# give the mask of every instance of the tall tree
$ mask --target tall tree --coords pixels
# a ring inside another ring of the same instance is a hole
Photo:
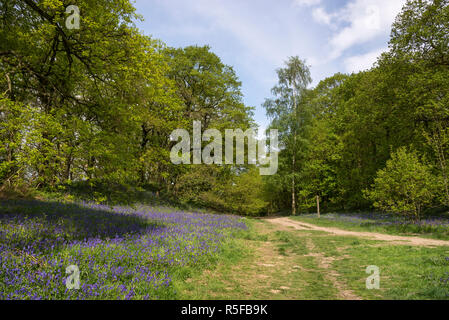
[[[161,52],[163,46],[160,42],[141,35],[134,25],[134,21],[139,18],[135,13],[135,9],[129,1],[76,1],[80,11],[80,29],[70,29],[66,27],[66,9],[73,1],[55,1],[11,0],[0,4],[0,83],[0,91],[5,93],[6,98],[25,110],[28,106],[36,113],[34,127],[29,129],[31,123],[22,123],[22,130],[40,131],[40,137],[33,140],[33,146],[30,150],[31,154],[21,156],[30,159],[25,172],[33,185],[52,186],[70,180],[114,180],[118,182],[129,182],[135,179],[139,161],[137,154],[141,143],[138,138],[142,124],[150,122],[150,117],[160,127],[167,126],[176,112],[176,106],[173,82],[166,77],[168,66]]]
[[[272,90],[272,94],[276,97],[273,99],[266,99],[264,105],[268,117],[272,119],[271,127],[278,129],[282,132],[281,137],[281,143],[285,149],[289,154],[291,162],[291,167],[289,175],[291,195],[291,204],[292,214],[296,216],[297,204],[296,195],[297,165],[299,148],[297,143],[301,143],[299,135],[300,128],[305,120],[301,113],[300,106],[303,105],[305,93],[308,86],[312,81],[309,68],[304,61],[297,57],[290,57],[285,63],[285,67],[277,70],[278,80],[278,84]]]

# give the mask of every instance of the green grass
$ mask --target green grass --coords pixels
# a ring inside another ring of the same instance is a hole
[[[388,299],[449,299],[449,285],[443,280],[449,278],[449,247],[432,248],[390,244],[382,241],[369,240],[352,237],[337,236],[322,232],[288,229],[281,230],[268,222],[252,221],[251,232],[235,241],[243,254],[234,259],[230,253],[226,261],[222,260],[214,269],[209,272],[196,274],[187,284],[188,288],[181,297],[200,299],[343,299],[342,290],[349,291],[358,298],[371,300]],[[379,266],[380,272],[380,290],[367,290],[366,285],[367,274],[365,269],[371,265]],[[284,264],[269,268],[263,268],[257,265],[263,259],[259,251],[269,256],[266,260],[275,262],[280,256]],[[273,251],[261,250],[268,246],[272,247]],[[265,275],[262,281],[253,279]]]
[[[305,245],[297,241],[295,235],[289,232],[273,230],[271,225],[258,221],[251,221],[250,226],[250,232],[236,239],[235,244],[243,253],[235,257],[229,254],[227,259],[222,259],[217,267],[207,272],[198,273],[180,288],[185,293],[180,296],[185,299],[217,299],[221,300],[234,299],[240,300],[245,299],[270,300],[287,299],[291,300],[298,299],[335,299],[337,295],[337,289],[327,282],[323,273],[318,271],[316,262],[312,257],[304,256],[307,252]],[[283,257],[282,264],[270,267],[270,263],[274,264],[279,256]],[[272,250],[257,252],[267,244]],[[259,265],[263,261],[266,265]]]
[[[249,229],[235,233],[233,238],[228,240],[223,246],[219,256],[215,261],[206,271],[204,268],[194,268],[184,269],[183,275],[173,277],[173,285],[175,289],[177,299],[196,300],[215,299],[214,292],[226,293],[225,286],[219,277],[214,277],[213,274],[225,275],[229,274],[234,266],[244,263],[254,258],[253,253],[247,245],[248,241],[258,241],[266,239],[266,236],[260,234],[255,230],[255,226],[253,221],[249,219],[244,219]],[[224,295],[220,299],[235,299],[235,292],[228,296]]]
[[[449,299],[449,287],[438,280],[443,277],[447,278],[448,264],[443,263],[436,264],[432,261],[445,261],[444,257],[449,256],[449,248],[445,247],[433,248],[388,245],[380,243],[375,244],[359,239],[357,246],[351,246],[344,251],[348,258],[336,261],[334,266],[348,284],[356,293],[365,298],[373,298],[373,294],[379,294],[379,298],[388,299]],[[380,290],[367,290],[365,284],[367,274],[364,273],[368,265],[378,266],[380,270]],[[327,241],[324,246],[329,247]]]

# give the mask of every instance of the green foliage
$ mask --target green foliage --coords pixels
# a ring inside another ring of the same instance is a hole
[[[393,25],[391,37],[391,44],[395,55],[419,60],[423,60],[435,65],[449,65],[449,40],[447,36],[449,32],[449,2],[446,0],[409,0],[398,17]]]
[[[230,129],[238,127],[249,127],[252,123],[250,116],[252,108],[245,106],[242,102],[241,81],[240,83],[232,67],[225,65],[217,55],[210,51],[210,47],[189,46],[181,49],[168,48],[164,50],[164,54],[169,58],[169,67],[170,65],[169,77],[176,83],[177,93],[183,104],[183,115],[188,122],[187,125],[192,126],[193,120],[202,121],[202,126],[206,129],[212,127],[220,130],[225,128]]]
[[[9,99],[2,97],[0,100],[0,143],[0,183],[11,185],[20,175],[20,168],[24,159],[18,158],[22,147],[22,141],[25,135],[25,123],[30,122],[30,109],[22,107]]]
[[[142,122],[153,128],[160,130],[169,126],[176,115],[176,101],[171,81],[165,76],[168,69],[159,42],[139,34],[132,21],[137,18],[133,6],[127,1],[114,2],[104,1],[81,1],[76,4],[81,10],[81,29],[65,29],[65,9],[70,3],[59,1],[48,1],[37,3],[33,1],[11,1],[1,5],[2,18],[0,32],[2,40],[0,47],[0,86],[10,100],[22,105],[32,105],[34,114],[31,124],[25,122],[35,139],[26,145],[32,154],[21,154],[30,160],[27,177],[32,176],[31,185],[46,188],[70,181],[99,180],[121,183],[131,183],[137,180],[136,173],[139,163],[140,137]],[[147,124],[154,116],[158,120]]]
[[[189,46],[181,49],[168,48],[163,51],[168,58],[168,63],[170,67],[169,78],[174,81],[178,98],[181,102],[182,121],[177,128],[184,128],[192,132],[193,120],[201,121],[202,131],[212,128],[219,130],[224,138],[225,129],[240,129],[245,130],[254,126],[252,118],[252,108],[245,106],[242,102],[241,85],[232,67],[223,64],[219,57],[211,52],[209,47]],[[180,165],[175,168],[168,166],[166,177],[159,185],[168,185],[165,191],[176,200],[184,204],[211,208],[216,210],[244,214],[253,214],[260,212],[265,204],[258,190],[248,194],[247,200],[240,195],[242,186],[246,183],[242,178],[247,176],[244,172],[248,171],[252,173],[254,168],[228,166],[206,165]],[[261,187],[261,183],[255,183],[254,188]],[[156,163],[160,164],[162,159],[158,159]]]
[[[375,207],[382,210],[391,211],[404,215],[416,220],[420,219],[423,208],[432,204],[437,186],[436,181],[430,166],[422,163],[415,152],[408,152],[405,148],[401,148],[391,155],[391,160],[387,161],[386,168],[379,171],[375,180],[372,190],[365,191],[367,198],[373,201]]]
[[[224,200],[228,207],[235,213],[244,213],[245,215],[254,216],[264,214],[267,203],[263,198],[262,189],[263,191],[263,180],[258,168],[252,167],[251,169],[236,176],[225,186],[221,188],[225,196]]]
[[[252,118],[252,108],[244,105],[242,99],[241,85],[232,67],[226,65],[207,47],[191,46],[179,49],[166,48],[164,44],[141,34],[134,24],[139,17],[130,1],[97,1],[83,0],[76,3],[80,10],[80,29],[65,29],[65,9],[72,1],[22,1],[12,0],[0,4],[0,92],[4,92],[0,101],[0,187],[14,188],[22,184],[49,192],[62,192],[101,202],[128,202],[143,188],[167,198],[180,198],[183,202],[209,205],[215,203],[214,207],[235,210],[225,204],[218,206],[224,195],[217,195],[217,184],[228,185],[241,168],[195,168],[171,163],[169,155],[173,144],[168,138],[174,129],[190,129],[194,120],[201,120],[204,129],[213,127],[220,130],[237,128],[246,129],[254,125]],[[206,194],[218,201],[205,201]]]
[[[298,196],[299,208],[304,211],[315,210],[315,196],[320,195],[324,209],[360,209],[369,208],[371,204],[363,195],[363,191],[372,185],[378,171],[383,168],[391,153],[406,145],[413,145],[417,153],[424,156],[432,166],[438,178],[437,205],[449,205],[449,166],[447,162],[449,155],[449,90],[448,36],[449,30],[449,2],[444,0],[409,0],[393,25],[390,43],[390,51],[382,55],[370,70],[350,75],[337,74],[320,82],[315,89],[304,91],[297,110],[287,108],[294,104],[286,98],[286,94],[264,104],[268,115],[272,117],[272,126],[282,128],[284,144],[280,154],[279,174],[267,180],[268,198],[273,211],[289,209],[289,199]],[[296,164],[292,170],[293,158]]]
[[[264,182],[262,176],[260,176],[258,168],[252,167],[237,174],[233,174],[225,169],[221,169],[214,166],[194,166],[185,174],[180,177],[177,183],[175,192],[177,197],[183,203],[192,204],[198,207],[206,207],[219,211],[252,216],[263,214],[267,205],[263,195]]]
[[[315,209],[316,205],[315,197],[319,196],[324,206],[328,207],[337,202],[338,191],[336,182],[337,180],[335,165],[340,159],[338,154],[339,142],[338,137],[330,131],[331,129],[326,121],[316,120],[314,124],[309,130],[309,140],[307,146],[307,152],[301,167],[299,183],[301,189],[299,191],[300,208],[304,210]]]

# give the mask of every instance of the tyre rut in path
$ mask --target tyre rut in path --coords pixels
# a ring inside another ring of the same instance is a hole
[[[362,298],[349,289],[344,281],[341,280],[341,275],[334,269],[332,265],[335,260],[339,260],[340,259],[332,256],[325,256],[325,254],[319,251],[316,247],[312,239],[310,238],[311,234],[307,232],[306,233],[298,234],[297,240],[303,242],[306,248],[308,253],[302,256],[305,257],[313,257],[316,264],[316,269],[305,269],[298,260],[297,264],[297,268],[304,272],[320,273],[326,280],[329,283],[337,290],[336,296],[329,296],[328,299],[349,300],[362,300]],[[288,232],[290,225],[278,223],[272,225],[276,230],[280,230]],[[307,231],[310,231],[311,229],[301,227],[296,229]],[[290,253],[294,258],[294,254]]]
[[[416,237],[412,236],[400,236],[369,232],[362,232],[345,230],[333,227],[322,227],[312,224],[298,221],[294,221],[288,218],[284,217],[280,218],[267,219],[268,222],[286,227],[292,227],[298,230],[309,230],[321,231],[341,236],[350,236],[375,240],[386,241],[396,245],[428,246],[449,246],[449,241]]]
[[[322,253],[318,253],[312,240],[307,238],[306,242],[306,246],[309,251],[308,257],[309,255],[315,258],[319,268],[323,273],[325,278],[331,282],[334,287],[338,290],[338,299],[347,300],[363,300],[352,291],[348,289],[345,284],[339,280],[340,276],[336,270],[332,269],[332,257],[325,257]]]

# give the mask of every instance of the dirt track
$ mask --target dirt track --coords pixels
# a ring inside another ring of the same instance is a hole
[[[269,222],[286,227],[292,227],[298,230],[310,230],[321,231],[342,236],[350,236],[363,238],[390,242],[396,244],[419,246],[449,246],[449,241],[432,239],[410,236],[398,236],[379,233],[365,232],[351,231],[330,227],[322,227],[303,222],[295,221],[285,217],[279,218],[268,219]]]

